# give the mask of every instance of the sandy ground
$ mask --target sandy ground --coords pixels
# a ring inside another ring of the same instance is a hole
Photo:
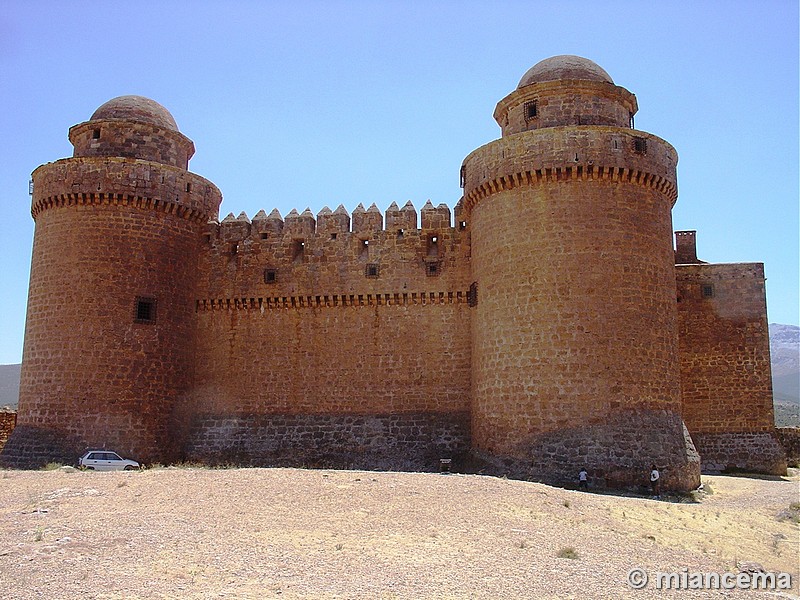
[[[739,477],[703,477],[704,482],[713,492],[695,503],[584,493],[525,482],[478,476],[283,469],[237,469],[166,468],[122,473],[0,471],[0,599],[266,598],[379,598],[383,599],[518,598],[763,598],[798,597],[800,527],[795,520],[778,517],[800,498],[797,471],[790,478],[768,480]],[[766,571],[793,573],[793,590],[778,592],[655,590],[655,572],[737,572],[743,562],[759,562]],[[646,588],[634,591],[627,583],[627,573],[635,567],[646,569],[652,580]]]

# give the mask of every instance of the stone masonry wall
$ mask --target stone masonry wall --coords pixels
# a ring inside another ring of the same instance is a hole
[[[351,218],[343,208],[318,214],[257,215],[252,219],[230,217],[210,227],[199,270],[203,277],[197,300],[197,345],[194,391],[186,409],[186,422],[190,423],[186,456],[220,461],[228,457],[264,464],[329,464],[338,456],[338,464],[427,465],[442,453],[462,453],[469,445],[470,342],[467,295],[469,277],[468,230],[451,226],[449,208],[427,205],[418,224],[416,210],[409,204],[401,210],[393,206],[386,214],[386,229],[380,211],[356,209]]]
[[[187,392],[191,382],[197,263],[205,222],[215,216],[220,197],[218,189],[202,178],[173,168],[143,161],[114,158],[76,158],[47,164],[34,171],[33,212],[36,222],[20,389],[18,426],[3,451],[3,462],[17,466],[36,466],[55,458],[72,462],[88,447],[109,447],[143,461],[166,461],[180,443],[169,427],[175,401]],[[152,319],[143,323],[137,316],[137,305],[143,297],[152,303]]]
[[[16,424],[17,413],[9,411],[0,411],[0,450],[1,452]]]
[[[494,116],[502,129],[503,137],[523,131],[567,125],[592,125],[621,127],[630,128],[631,117],[638,110],[635,96],[627,90],[611,83],[588,81],[565,80],[544,82],[519,88],[498,103]],[[536,103],[535,117],[526,114],[525,105],[532,102]]]
[[[787,457],[787,464],[796,468],[800,467],[800,428],[796,427],[783,427],[775,429]]]
[[[785,458],[775,435],[763,266],[759,263],[742,264],[676,264],[682,397],[684,418],[703,461],[703,468],[711,471],[734,469],[785,473]]]
[[[185,171],[188,167],[188,162],[194,152],[193,142],[177,131],[154,126],[150,124],[116,120],[93,120],[75,126],[70,129],[70,140],[74,146],[74,157],[124,157],[144,160],[177,167]]]
[[[473,444],[481,450],[535,464],[541,476],[562,476],[578,459],[616,485],[632,483],[655,462],[674,473],[673,489],[690,489],[699,482],[699,465],[694,448],[683,432],[678,375],[671,217],[677,156],[669,145],[652,135],[611,127],[552,127],[512,135],[477,149],[464,160],[466,214],[470,220],[473,275],[479,293],[472,326],[473,374]],[[647,153],[638,154],[632,137],[648,137]],[[648,432],[640,439],[621,433],[631,426]],[[655,443],[656,431],[666,436]]]

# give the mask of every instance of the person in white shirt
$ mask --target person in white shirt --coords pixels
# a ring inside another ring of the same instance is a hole
[[[579,489],[581,490],[588,491],[588,473],[585,467],[579,472]]]
[[[660,498],[660,475],[659,471],[656,466],[657,465],[652,465],[650,475],[650,483],[653,494],[656,498]]]

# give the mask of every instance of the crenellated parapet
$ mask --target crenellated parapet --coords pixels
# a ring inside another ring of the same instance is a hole
[[[350,216],[342,204],[333,211],[326,205],[315,217],[308,208],[301,213],[294,209],[282,217],[276,208],[268,215],[262,209],[251,220],[244,212],[237,216],[229,214],[219,223],[213,220],[207,223],[205,233],[206,243],[201,250],[201,272],[206,283],[199,292],[200,297],[233,297],[241,295],[263,298],[276,293],[286,297],[305,294],[380,293],[398,293],[435,288],[451,291],[467,289],[469,285],[470,258],[469,231],[465,222],[455,228],[451,222],[451,209],[443,203],[436,207],[429,201],[422,208],[419,221],[413,203],[409,201],[401,208],[393,202],[384,216],[373,203],[367,210],[360,203]]]
[[[244,211],[237,216],[230,212],[219,224],[212,220],[208,223],[207,234],[226,242],[242,241],[248,238],[266,240],[278,237],[299,240],[321,239],[326,240],[336,240],[340,234],[355,234],[361,240],[369,239],[373,235],[391,234],[399,237],[415,231],[442,231],[454,228],[449,207],[444,202],[435,207],[429,199],[421,210],[419,224],[416,209],[410,200],[400,209],[395,201],[387,209],[384,222],[384,216],[374,203],[365,211],[363,204],[359,204],[350,216],[342,204],[333,212],[326,205],[315,217],[308,207],[301,214],[294,208],[283,218],[277,208],[268,213],[261,209],[251,220]],[[456,214],[463,217],[460,201],[456,208]],[[466,222],[462,221],[459,229],[466,229]]]

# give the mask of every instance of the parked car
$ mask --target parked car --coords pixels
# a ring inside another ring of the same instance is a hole
[[[102,471],[130,470],[139,469],[140,465],[138,462],[120,457],[117,453],[105,450],[90,450],[80,457],[78,463],[80,468]]]

